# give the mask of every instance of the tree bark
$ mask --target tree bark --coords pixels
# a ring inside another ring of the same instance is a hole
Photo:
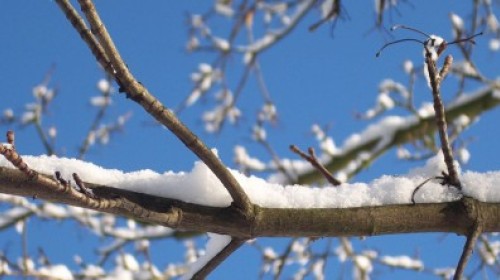
[[[182,230],[223,234],[242,239],[248,239],[262,236],[277,237],[313,237],[366,236],[405,233],[432,232],[446,232],[467,235],[481,213],[483,232],[500,232],[500,203],[484,203],[468,197],[453,202],[375,206],[375,207],[293,209],[281,208],[267,208],[253,205],[253,216],[250,220],[234,207],[221,208],[198,205],[167,198],[163,198],[89,183],[85,183],[100,199],[116,201],[100,208],[97,204],[90,205],[81,199],[70,196],[63,192],[56,192],[47,187],[47,183],[41,183],[28,179],[25,174],[18,170],[2,167],[0,171],[0,192],[4,193],[38,198],[71,205],[94,209],[104,212],[125,216],[153,224],[157,224]]]

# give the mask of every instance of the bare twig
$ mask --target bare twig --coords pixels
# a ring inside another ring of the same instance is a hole
[[[430,85],[431,85],[433,97],[436,123],[440,138],[442,153],[443,151],[444,160],[448,171],[448,175],[446,183],[461,189],[461,185],[455,165],[451,147],[448,137],[447,130],[447,126],[444,108],[440,94],[440,84],[443,78],[439,76],[435,61],[432,57],[432,52],[425,47],[426,56],[425,60],[429,75]],[[452,60],[451,56],[448,56],[442,70],[443,74],[446,74],[448,69],[451,64]]]
[[[280,279],[280,277],[284,269],[286,261],[290,255],[293,251],[292,250],[293,246],[297,239],[298,238],[293,238],[290,242],[287,247],[283,253],[279,258],[280,260],[275,270],[275,274],[273,279],[278,280],[276,279]]]
[[[422,187],[428,182],[431,180],[436,178],[437,177],[432,177],[430,178],[429,178],[425,180],[416,187],[412,193],[411,198],[411,200],[412,204],[416,204],[415,199],[415,195],[421,187]]]
[[[294,180],[295,177],[293,173],[294,173],[293,167],[292,165],[290,169],[287,169],[283,164],[283,163],[278,154],[273,148],[271,144],[265,139],[263,139],[258,141],[258,143],[262,145],[266,150],[272,158],[272,162],[276,165],[276,169],[280,172],[290,181]]]
[[[245,216],[250,217],[252,211],[251,202],[236,179],[232,175],[226,167],[208,147],[182,123],[177,119],[173,113],[169,110],[159,101],[139,82],[135,79],[122,59],[104,24],[101,20],[91,0],[79,0],[82,12],[84,13],[91,27],[92,34],[86,30],[84,25],[74,23],[75,21],[79,23],[76,17],[62,8],[72,23],[75,28],[80,34],[91,50],[96,58],[102,64],[107,62],[104,58],[108,57],[112,67],[105,67],[106,71],[115,78],[121,89],[126,93],[128,98],[130,98],[141,105],[147,112],[171,131],[194,153],[209,167],[219,179],[228,191],[233,199],[235,206],[240,209]],[[98,41],[92,40],[93,36],[97,37]],[[101,48],[95,46],[102,46],[102,51]]]
[[[246,53],[246,52],[257,53],[262,52],[276,43],[282,39],[296,27],[300,21],[308,12],[314,5],[318,1],[314,0],[307,0],[300,3],[294,15],[290,17],[290,23],[276,32],[266,34],[266,35],[247,46],[243,46],[237,47],[238,51]]]
[[[235,251],[244,244],[246,240],[242,239],[233,238],[227,246],[223,248],[220,252],[195,274],[193,275],[192,280],[197,279],[204,279],[219,265],[228,257]]]
[[[301,151],[297,146],[291,144],[290,149],[290,150],[297,154],[301,157],[309,162],[315,168],[320,171],[323,176],[327,179],[329,183],[335,186],[341,185],[341,182],[332,176],[332,174],[318,161],[313,148],[311,146],[308,150],[309,155]]]
[[[40,117],[36,117],[34,124],[37,132],[39,136],[46,151],[47,155],[54,155],[55,153],[54,148],[49,141],[49,140],[46,133],[43,128],[42,125]]]
[[[105,104],[99,108],[99,110],[96,115],[93,122],[92,123],[82,144],[81,145],[78,150],[78,159],[83,159],[83,158],[92,144],[92,139],[96,130],[101,123],[110,104],[110,102],[105,102]],[[103,93],[104,98],[110,99],[111,89],[111,85],[108,90],[104,92]],[[106,80],[107,82],[111,82],[110,80],[111,78],[108,73]]]
[[[482,232],[482,224],[481,226],[482,220],[477,220],[479,221],[476,221],[470,233],[467,237],[467,240],[465,244],[458,264],[455,273],[453,280],[458,280],[462,279],[462,276],[467,263],[473,251],[475,245],[478,238]]]
[[[309,31],[312,32],[314,31],[323,24],[328,21],[336,21],[340,16],[341,12],[341,5],[340,0],[335,0],[333,2],[329,12],[321,19],[315,23],[309,26]],[[335,22],[334,22],[332,28],[335,26]]]

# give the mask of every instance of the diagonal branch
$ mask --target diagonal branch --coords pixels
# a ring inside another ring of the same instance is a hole
[[[110,66],[105,68],[108,74],[112,75],[120,86],[121,90],[125,92],[127,96],[139,104],[152,116],[158,121],[164,125],[173,133],[194,153],[204,162],[219,179],[230,194],[234,202],[234,204],[247,218],[251,216],[251,203],[248,197],[238,182],[215,154],[194,134],[168,109],[158,100],[139,82],[134,77],[124,62],[99,16],[92,1],[88,0],[79,0],[80,6],[88,21],[92,31],[92,34],[86,29],[84,24],[80,23],[78,16],[72,13],[73,10],[62,4],[67,3],[65,0],[59,0],[60,5],[68,18],[87,44],[96,58],[101,63],[108,63],[102,59],[108,57]],[[92,40],[94,35],[98,40]]]
[[[306,160],[315,168],[320,171],[323,176],[328,180],[328,182],[334,186],[338,186],[341,185],[341,182],[335,178],[333,176],[318,160],[316,156],[313,148],[311,146],[308,150],[309,155],[301,151],[297,146],[293,145],[290,146],[291,151],[292,151],[297,154],[301,157]]]
[[[92,53],[99,63],[109,75],[113,75],[114,71],[107,56],[102,47],[96,39],[88,28],[86,24],[77,11],[71,4],[68,0],[55,0],[66,17],[70,22],[75,29],[79,34],[82,39],[87,45]]]
[[[214,257],[206,263],[206,265],[196,272],[191,279],[193,280],[198,279],[204,279],[216,268],[228,257],[235,251],[244,244],[246,240],[242,239],[233,238],[228,245],[227,245]]]
[[[465,244],[458,264],[455,272],[454,279],[455,280],[459,280],[461,279],[467,263],[469,259],[472,254],[474,247],[478,238],[481,234],[482,233],[482,229],[481,222],[479,221],[474,224],[474,225],[472,230],[468,236],[467,235],[467,240]]]

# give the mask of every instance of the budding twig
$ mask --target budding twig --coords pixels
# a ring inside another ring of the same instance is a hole
[[[13,131],[8,131],[6,136],[8,145],[0,144],[0,154],[1,154],[18,169],[27,175],[29,179],[33,179],[39,176],[37,172],[29,168],[27,164],[23,160],[21,156],[17,153],[14,147],[14,142],[15,136]]]
[[[92,198],[96,198],[94,194],[91,190],[86,187],[84,183],[78,175],[77,173],[73,173],[72,175],[74,180],[76,184],[79,188],[79,191],[87,196]]]

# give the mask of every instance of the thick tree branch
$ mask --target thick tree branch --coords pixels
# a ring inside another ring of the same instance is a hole
[[[241,213],[232,207],[224,208],[210,207],[192,204],[172,199],[158,197],[94,184],[85,181],[86,187],[90,188],[96,196],[100,197],[101,205],[95,200],[88,198],[82,199],[83,194],[76,192],[69,195],[52,179],[41,174],[36,181],[27,179],[25,174],[18,170],[2,167],[0,171],[0,192],[10,194],[32,197],[98,210],[104,212],[125,216],[142,221],[184,230],[199,232],[211,232],[232,236],[236,238],[247,239],[262,236],[308,237],[337,236],[365,236],[401,233],[436,232],[447,232],[467,235],[475,222],[464,202],[473,199],[465,197],[460,201],[445,203],[435,203],[379,206],[375,207],[341,208],[291,209],[281,208],[265,208],[254,205],[256,219],[250,221],[244,218]],[[500,203],[492,203],[476,202],[477,211],[481,211],[483,219],[483,232],[500,232]],[[96,201],[88,204],[86,199]]]
[[[251,204],[249,199],[237,181],[231,174],[225,166],[209,148],[194,134],[168,109],[158,100],[139,82],[134,77],[124,62],[99,16],[91,0],[79,0],[82,12],[84,13],[91,27],[92,35],[88,32],[82,23],[78,20],[78,16],[73,14],[73,9],[68,8],[69,4],[62,5],[67,2],[60,1],[62,9],[85,41],[98,61],[103,57],[107,57],[112,67],[106,69],[109,74],[112,75],[120,86],[122,90],[126,92],[128,97],[141,105],[146,111],[158,121],[164,125],[172,132],[194,153],[209,167],[219,179],[228,191],[233,199],[235,206],[249,218],[251,217]],[[98,42],[88,39],[94,36],[98,38]],[[102,55],[101,49],[96,46],[101,46],[106,55]]]

